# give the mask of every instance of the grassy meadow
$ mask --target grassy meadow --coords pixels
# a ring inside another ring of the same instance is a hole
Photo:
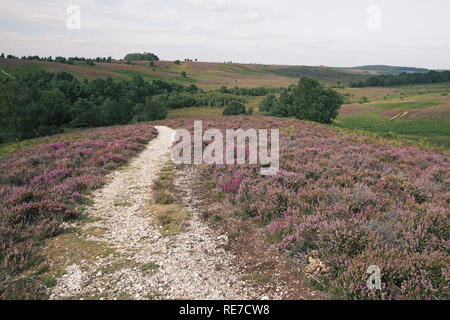
[[[350,104],[343,105],[339,116],[333,125],[343,128],[357,129],[380,134],[389,137],[396,137],[418,142],[441,146],[446,148],[450,148],[450,96],[450,84],[420,85],[408,86],[393,88],[348,88],[346,93],[352,93]],[[364,95],[370,101],[363,103],[357,103]]]

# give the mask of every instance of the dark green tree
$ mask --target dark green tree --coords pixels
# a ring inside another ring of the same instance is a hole
[[[275,95],[271,94],[267,96],[261,101],[261,102],[259,106],[259,111],[265,113],[270,113],[274,110],[276,106],[279,102]]]
[[[27,87],[22,81],[18,80],[19,81],[12,81],[0,82],[0,139],[2,142],[7,141],[18,140],[33,137],[33,128],[26,125],[29,114],[27,111],[28,107],[32,102],[32,96],[29,89]]]
[[[343,101],[342,97],[334,90],[326,88],[316,80],[305,77],[302,77],[299,82],[294,92],[293,110],[293,114],[297,119],[313,121],[328,124],[332,122],[338,115],[338,111],[340,108]]]
[[[59,127],[66,123],[70,120],[70,111],[68,107],[69,104],[64,94],[57,88],[54,88],[50,90],[43,91],[38,102],[39,106],[43,109],[41,113],[37,115],[40,119],[40,125],[45,126],[55,126]]]
[[[165,119],[167,116],[168,111],[166,106],[162,100],[157,98],[158,97],[154,97],[152,98],[147,98],[144,107],[144,111],[143,111],[145,119],[148,121],[159,120]]]
[[[80,99],[75,102],[71,109],[71,114],[72,120],[70,125],[74,127],[94,127],[92,126],[100,125],[101,121],[99,121],[100,113],[99,107],[86,99]]]

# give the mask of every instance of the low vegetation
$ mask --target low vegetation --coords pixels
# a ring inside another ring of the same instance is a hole
[[[234,115],[239,115],[246,114],[246,110],[245,105],[242,104],[238,102],[232,102],[226,106],[223,112],[224,117],[225,116]]]
[[[396,88],[394,92],[387,96],[378,96],[363,104],[344,105],[341,110],[342,111],[333,124],[341,128],[358,129],[367,132],[372,132],[387,137],[403,139],[431,147],[439,147],[448,149],[450,145],[450,135],[449,100],[443,91],[448,89],[448,83],[439,85],[412,86]],[[365,88],[360,90],[375,90],[378,88]]]
[[[329,127],[296,120],[273,118],[256,118],[239,116],[202,123],[204,127],[235,128],[280,128],[281,136],[281,170],[277,175],[261,178],[258,168],[251,166],[204,166],[204,181],[210,185],[216,185],[217,191],[225,193],[227,198],[244,217],[249,217],[265,226],[267,235],[301,269],[308,263],[307,257],[312,255],[327,266],[311,278],[312,285],[327,292],[334,298],[355,299],[448,299],[447,271],[449,267],[447,245],[450,228],[448,221],[448,186],[450,174],[447,154],[425,150],[409,145],[374,139],[368,136],[348,134]],[[367,270],[370,265],[378,265],[382,271],[382,291],[373,291],[366,288]],[[170,126],[178,126],[181,122],[170,122]],[[192,131],[192,123],[186,126]]]
[[[162,169],[152,186],[152,200],[153,198],[151,209],[153,215],[156,223],[160,228],[161,235],[168,236],[176,235],[183,231],[189,217],[189,212],[185,210],[182,206],[178,204],[172,190],[173,190],[174,172],[175,168],[173,164],[170,164]]]
[[[157,131],[149,124],[140,124],[131,126],[113,127],[86,130],[79,133],[80,137],[74,141],[45,143],[26,148],[2,159],[0,166],[0,206],[2,210],[2,217],[0,221],[0,280],[0,298],[7,298],[15,283],[16,277],[19,273],[41,263],[40,246],[43,240],[59,233],[62,221],[76,218],[81,214],[79,208],[85,203],[89,193],[102,185],[106,174],[122,165],[144,147],[146,143],[157,135]],[[17,294],[25,294],[27,290],[26,284],[23,288],[13,291]],[[34,285],[32,280],[29,285]]]

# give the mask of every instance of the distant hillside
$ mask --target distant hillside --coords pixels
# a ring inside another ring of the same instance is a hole
[[[345,83],[349,81],[353,81],[357,79],[361,79],[365,77],[365,75],[357,72],[352,72],[352,70],[347,70],[336,68],[321,66],[265,66],[261,69],[280,76],[295,78],[308,77],[316,79],[328,83],[336,83],[338,82]]]
[[[367,65],[365,66],[359,66],[350,68],[346,68],[349,69],[367,71],[372,71],[376,72],[380,74],[398,74],[404,72],[427,72],[430,70],[429,69],[410,67],[391,66],[385,65]]]
[[[297,83],[300,77],[307,76],[323,82],[328,85],[347,84],[354,82],[363,81],[373,74],[368,74],[359,70],[334,68],[321,66],[293,66],[226,63],[182,61],[177,64],[173,61],[153,61],[151,64],[149,60],[141,61],[132,60],[126,61],[111,61],[111,63],[95,62],[91,65],[84,61],[74,61],[72,65],[56,62],[33,60],[11,59],[0,58],[0,69],[12,75],[19,75],[34,71],[43,70],[49,72],[67,71],[80,80],[86,78],[90,79],[112,77],[116,77],[130,80],[135,73],[141,75],[146,81],[155,80],[167,80],[178,83],[189,85],[193,83],[204,89],[214,89],[224,85],[228,87],[257,87],[261,86],[284,87]],[[7,76],[0,72],[0,79]]]
[[[371,77],[364,81],[354,82],[350,83],[350,87],[369,87],[373,86],[380,87],[387,87],[403,85],[422,84],[441,83],[445,83],[450,81],[450,71],[446,71],[438,72],[434,71],[430,71],[426,73],[418,72],[408,73],[404,72],[397,75],[380,75]]]

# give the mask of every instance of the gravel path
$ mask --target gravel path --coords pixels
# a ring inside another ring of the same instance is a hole
[[[96,221],[84,224],[81,230],[95,230],[99,232],[81,233],[83,240],[98,242],[112,250],[110,254],[66,264],[65,274],[56,280],[56,285],[51,290],[51,299],[60,299],[70,297],[82,299],[96,297],[102,299],[242,299],[257,298],[251,287],[243,280],[234,255],[223,248],[228,239],[224,236],[218,237],[200,218],[197,212],[191,212],[189,224],[185,231],[178,235],[163,237],[152,215],[150,202],[152,182],[164,164],[170,161],[170,148],[173,142],[175,131],[167,127],[156,127],[160,135],[150,142],[147,148],[127,166],[115,172],[108,177],[110,182],[94,194],[94,204],[86,210],[86,215]]]

